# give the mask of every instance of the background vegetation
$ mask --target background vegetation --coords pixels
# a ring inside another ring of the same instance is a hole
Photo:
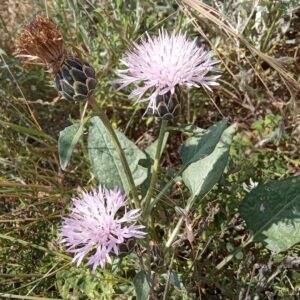
[[[134,296],[132,283],[139,261],[134,254],[123,259],[121,271],[114,265],[111,271],[99,271],[93,275],[86,267],[76,269],[65,255],[56,235],[62,216],[67,214],[71,196],[81,187],[90,188],[94,183],[89,167],[85,137],[76,150],[67,171],[60,170],[57,149],[58,132],[79,117],[85,103],[72,103],[59,98],[43,67],[32,65],[24,65],[14,55],[14,45],[18,30],[36,14],[41,13],[51,16],[61,27],[69,47],[77,46],[96,69],[99,81],[95,95],[98,102],[106,111],[112,123],[143,148],[153,142],[157,135],[158,125],[154,118],[141,118],[145,107],[137,108],[126,98],[130,91],[118,92],[111,82],[119,65],[119,59],[134,40],[139,40],[145,33],[156,34],[161,26],[169,30],[184,31],[214,51],[221,63],[222,75],[219,86],[210,95],[201,89],[195,89],[185,95],[184,113],[175,121],[182,124],[191,122],[204,129],[226,116],[230,123],[238,122],[239,128],[233,143],[230,162],[220,184],[207,195],[204,203],[186,216],[186,232],[179,237],[174,252],[173,268],[178,273],[168,280],[170,287],[168,299],[293,299],[300,296],[300,274],[299,244],[284,253],[274,255],[256,242],[239,252],[231,262],[218,273],[213,272],[216,265],[244,241],[249,234],[237,212],[251,179],[260,182],[300,174],[299,147],[300,143],[299,74],[300,52],[299,47],[300,1],[236,0],[219,1],[209,0],[202,2],[195,0],[176,1],[126,0],[29,0],[25,1],[5,0],[0,2],[0,133],[0,292],[5,293],[4,298],[10,295],[22,295],[19,299],[46,299],[130,299]],[[184,207],[183,198],[187,191],[179,181],[174,183],[172,191],[161,203],[157,219],[173,220],[175,206]],[[169,172],[163,175],[160,182],[166,182],[179,163],[178,146],[184,139],[184,134],[174,133],[163,157],[163,164],[170,166]],[[167,278],[157,278],[156,299],[163,299]],[[153,249],[156,265],[160,263],[159,245],[154,244]],[[163,236],[165,228],[160,228]]]

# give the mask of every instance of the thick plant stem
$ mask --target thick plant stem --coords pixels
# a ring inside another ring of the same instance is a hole
[[[146,219],[149,217],[150,212],[149,207],[150,209],[150,205],[151,199],[155,190],[155,186],[157,181],[158,174],[162,149],[163,145],[164,138],[166,131],[167,124],[167,120],[162,120],[159,134],[157,147],[154,161],[153,166],[153,170],[151,179],[148,191],[142,203],[142,204],[144,208],[144,215]]]
[[[135,207],[138,208],[140,207],[140,204],[136,187],[133,179],[132,174],[130,169],[126,158],[121,146],[118,138],[112,126],[111,125],[109,120],[104,112],[98,105],[94,97],[90,96],[88,99],[89,104],[90,104],[95,112],[99,117],[103,123],[110,135],[113,143],[121,161],[126,177],[128,181]]]

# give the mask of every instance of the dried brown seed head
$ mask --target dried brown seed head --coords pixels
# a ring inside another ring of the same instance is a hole
[[[66,51],[64,47],[64,43],[62,35],[59,28],[51,19],[41,15],[37,15],[32,21],[23,28],[17,41],[16,45],[19,51],[19,54],[29,56],[38,57],[43,63],[52,68],[53,73],[57,73],[60,66],[64,60],[66,55]]]

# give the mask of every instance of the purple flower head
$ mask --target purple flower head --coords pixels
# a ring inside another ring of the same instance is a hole
[[[219,62],[212,59],[213,53],[204,50],[204,46],[200,47],[196,46],[196,40],[189,40],[186,35],[181,33],[177,34],[174,32],[170,34],[162,28],[158,36],[154,37],[147,36],[147,41],[142,41],[140,44],[134,43],[134,50],[126,52],[126,56],[121,61],[126,67],[126,69],[118,70],[117,74],[119,78],[113,82],[121,85],[119,90],[133,83],[135,88],[128,98],[138,97],[137,102],[149,101],[148,108],[155,109],[156,101],[156,97],[171,92],[172,95],[175,91],[175,86],[198,87],[204,87],[210,90],[210,86],[219,85],[215,80],[220,77],[219,75],[207,76],[210,71],[219,71],[213,66]],[[147,98],[143,98],[144,94],[149,90],[153,93]]]
[[[73,261],[77,261],[77,267],[81,263],[84,257],[88,257],[87,265],[93,265],[93,271],[95,271],[98,265],[105,269],[106,262],[111,263],[110,253],[119,254],[118,245],[123,243],[130,238],[143,238],[146,233],[142,231],[144,225],[138,225],[137,221],[140,214],[140,209],[127,210],[126,206],[127,198],[118,190],[110,190],[100,187],[89,192],[82,192],[82,198],[72,198],[73,204],[70,217],[65,218],[62,226],[60,229],[60,235],[63,239],[62,242],[68,247],[67,252],[75,253]],[[117,213],[120,208],[124,209],[121,217],[117,217]]]

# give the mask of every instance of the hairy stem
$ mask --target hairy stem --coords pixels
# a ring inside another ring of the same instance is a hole
[[[108,118],[104,112],[98,105],[94,97],[90,96],[88,99],[89,104],[90,104],[103,123],[110,135],[113,143],[121,161],[127,179],[130,187],[130,189],[134,203],[135,207],[138,208],[140,207],[139,199],[136,187],[134,182],[133,177],[126,158],[123,150],[121,146],[118,138]]]
[[[142,203],[142,204],[144,208],[144,215],[147,220],[150,214],[150,205],[151,199],[155,190],[155,186],[157,181],[160,162],[160,160],[162,152],[163,143],[167,125],[167,120],[162,120],[159,134],[155,157],[153,165],[153,170],[149,187],[148,191]]]

